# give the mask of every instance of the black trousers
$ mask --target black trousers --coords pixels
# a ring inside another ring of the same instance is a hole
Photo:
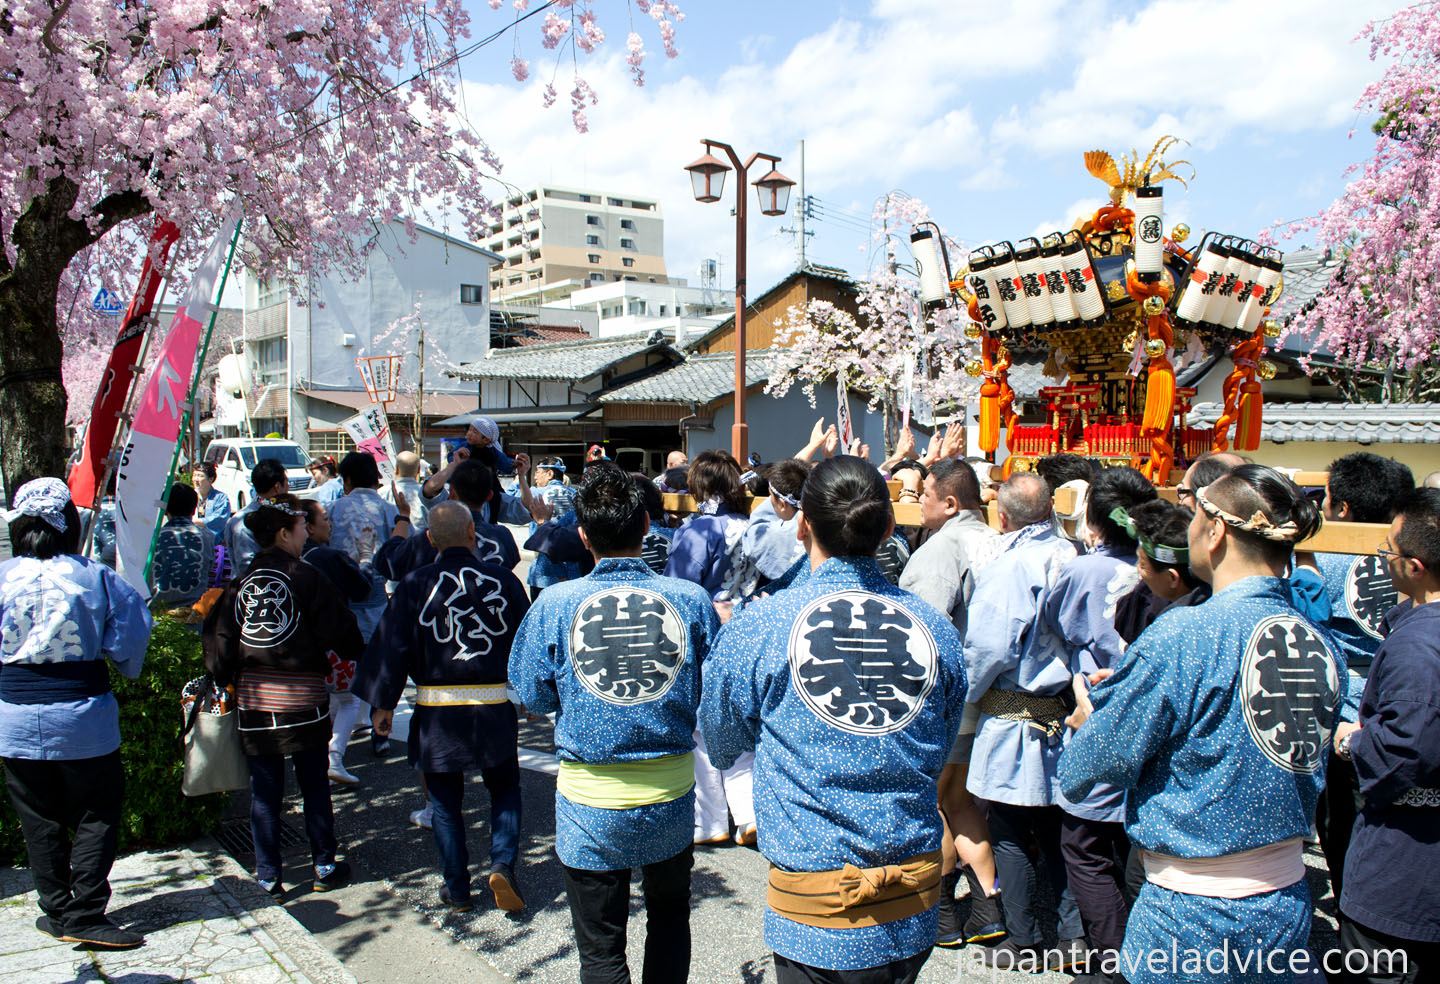
[[[1316,828],[1329,870],[1331,885],[1337,906],[1342,894],[1345,858],[1356,821],[1363,803],[1358,786],[1358,778],[1353,762],[1342,759],[1330,749],[1324,787],[1317,809]]]
[[[1089,944],[1099,951],[1118,951],[1123,943],[1130,905],[1125,893],[1125,867],[1131,853],[1131,846],[1122,823],[1087,820],[1062,812],[1060,841],[1070,887],[1078,905]]]
[[[115,859],[125,781],[119,750],[104,756],[75,760],[4,759],[9,796],[19,817],[41,910],[62,927],[80,927],[102,922],[111,893],[108,877]]]
[[[993,852],[1002,891],[1001,896],[1005,922],[1011,941],[1020,946],[1038,946],[1043,942],[1036,910],[1037,877],[1048,877],[1057,910],[1057,931],[1061,941],[1084,937],[1083,925],[1067,875],[1065,863],[1060,850],[1060,829],[1063,813],[1058,806],[1030,807],[990,802],[988,816]]]
[[[630,984],[631,978],[626,959],[626,946],[631,870],[594,871],[565,867],[564,876],[579,956],[581,984]],[[693,846],[688,846],[674,857],[642,867],[642,881],[646,910],[646,935],[642,984],[682,984],[687,980],[691,956],[690,914],[690,879],[693,862]]]
[[[850,970],[832,970],[813,967],[793,961],[777,953],[773,955],[777,984],[913,984],[931,953],[931,947],[914,956],[875,967]]]
[[[1343,984],[1428,984],[1440,979],[1440,943],[1407,940],[1368,928],[1347,917],[1340,920],[1339,939],[1341,953],[1329,956],[1330,964],[1341,972],[1335,979]]]

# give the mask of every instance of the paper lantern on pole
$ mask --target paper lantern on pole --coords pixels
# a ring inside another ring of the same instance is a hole
[[[949,276],[942,263],[935,235],[929,229],[916,229],[910,237],[919,276],[922,302],[926,308],[942,307],[950,298]]]
[[[1163,267],[1163,192],[1160,185],[1146,185],[1136,188],[1134,206],[1133,244],[1137,278],[1143,283],[1154,283],[1160,280]]]
[[[1055,317],[1044,282],[1039,242],[1033,236],[1020,241],[1021,245],[1028,242],[1035,245],[1017,249],[1015,255],[1024,300],[1028,309],[1030,322],[1037,327],[1054,323]]]
[[[1222,288],[1226,288],[1225,295],[1225,305],[1218,322],[1222,327],[1233,328],[1240,322],[1247,297],[1257,281],[1260,272],[1259,257],[1248,249],[1251,244],[1247,242],[1239,245],[1235,250],[1235,258],[1238,262],[1236,269],[1236,280],[1232,283],[1222,283]]]
[[[1244,268],[1243,252],[1239,247],[1236,237],[1227,237],[1223,246],[1226,258],[1225,263],[1220,272],[1221,278],[1207,302],[1204,320],[1211,324],[1222,327],[1230,327],[1224,319],[1230,304],[1231,294],[1238,283]]]
[[[1254,285],[1244,303],[1236,328],[1247,334],[1253,333],[1258,325],[1266,307],[1270,302],[1268,298],[1281,278],[1283,265],[1280,259],[1273,257],[1261,257],[1260,262],[1260,269]]]
[[[989,247],[982,247],[971,252],[969,262],[970,271],[966,279],[975,299],[975,304],[980,316],[980,323],[987,331],[997,331],[1007,327],[1007,319],[1000,299],[994,271],[996,261]]]
[[[997,288],[1008,325],[1011,329],[1019,329],[1031,325],[1031,320],[1023,289],[1020,272],[1014,256],[1014,247],[1007,241],[996,246],[997,254],[993,267]]]
[[[1062,234],[1057,232],[1045,239],[1041,249],[1042,270],[1047,292],[1058,327],[1073,327],[1077,319],[1077,314],[1066,283],[1061,255]]]
[[[1106,302],[1099,286],[1091,259],[1083,239],[1078,232],[1072,231],[1065,234],[1060,251],[1061,264],[1067,288],[1078,318],[1088,324],[1098,323],[1106,317]]]
[[[1224,265],[1228,258],[1211,234],[1207,236],[1201,247],[1198,258],[1191,269],[1176,308],[1176,316],[1181,320],[1196,324],[1203,323],[1208,303],[1220,281]]]

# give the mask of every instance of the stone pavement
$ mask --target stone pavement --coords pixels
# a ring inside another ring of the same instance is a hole
[[[355,984],[356,978],[281,907],[276,905],[236,863],[218,852],[206,856],[188,848],[171,851],[138,853],[117,860],[111,881],[114,892],[108,912],[117,923],[146,934],[146,945],[130,951],[92,951],[48,937],[33,927],[39,911],[27,870],[0,869],[0,984],[42,984],[95,981],[116,984],[166,984],[195,981],[234,984]]]

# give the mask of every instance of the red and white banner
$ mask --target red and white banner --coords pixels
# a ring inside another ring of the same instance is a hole
[[[148,598],[146,579],[155,532],[162,516],[182,427],[193,396],[193,375],[198,352],[207,344],[239,231],[240,213],[237,203],[223,221],[182,298],[136,407],[131,430],[118,467],[116,482],[116,567],[123,578]]]
[[[355,443],[357,451],[370,454],[376,461],[382,480],[382,488],[388,488],[397,476],[394,469],[395,449],[384,408],[377,404],[372,404],[354,416],[341,420],[341,425]]]
[[[94,402],[89,425],[85,432],[81,457],[69,473],[68,482],[72,499],[78,507],[97,508],[101,497],[97,494],[119,425],[119,416],[130,389],[140,357],[149,320],[163,277],[161,270],[179,233],[179,227],[168,221],[159,221],[153,229],[136,291],[127,310]]]

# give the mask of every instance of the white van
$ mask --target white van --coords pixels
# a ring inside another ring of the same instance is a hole
[[[214,485],[229,497],[232,511],[238,511],[244,507],[254,493],[250,480],[251,472],[260,459],[271,458],[279,460],[286,470],[290,491],[298,494],[311,488],[313,479],[308,469],[311,459],[307,452],[293,441],[275,438],[223,438],[210,441],[202,460],[215,464],[217,475]]]

